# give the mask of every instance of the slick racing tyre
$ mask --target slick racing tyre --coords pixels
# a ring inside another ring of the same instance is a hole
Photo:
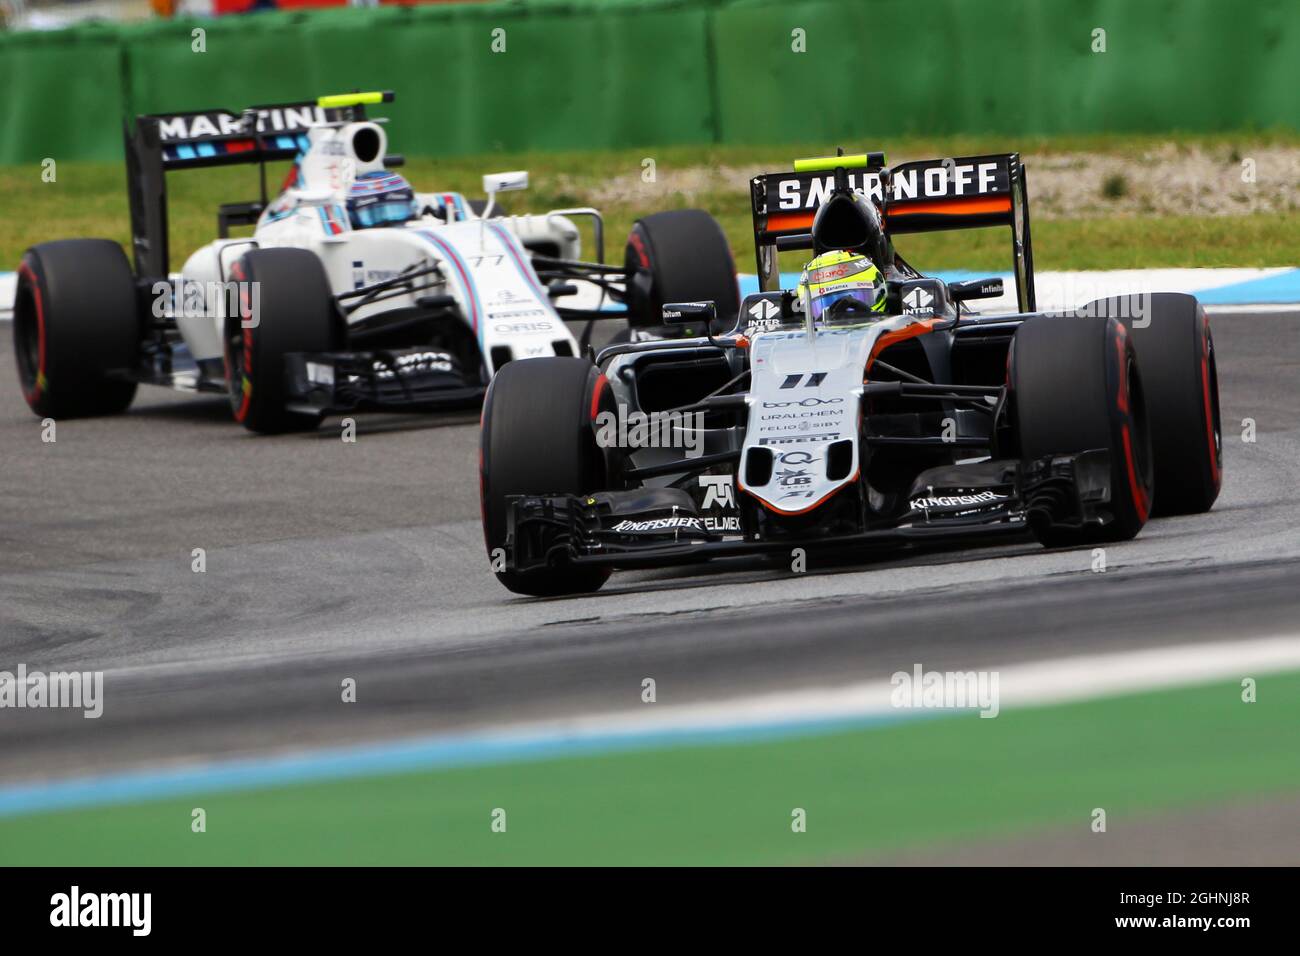
[[[1160,516],[1201,513],[1209,510],[1217,499],[1222,482],[1222,441],[1216,361],[1208,317],[1199,302],[1190,294],[1158,293],[1099,300],[1084,308],[1087,314],[1118,317],[1129,328],[1141,369],[1152,438],[1156,492],[1152,502],[1152,515]]]
[[[491,381],[482,410],[480,484],[485,543],[490,560],[506,543],[509,495],[579,495],[608,488],[605,458],[596,442],[593,423],[599,411],[613,409],[613,397],[605,379],[588,360],[569,357],[545,357],[512,362],[503,367]],[[553,596],[594,592],[604,584],[610,573],[605,567],[560,567],[537,569],[525,573],[497,571],[497,578],[512,592],[534,596]]]
[[[734,261],[723,230],[711,215],[701,210],[688,209],[662,212],[646,216],[634,224],[625,249],[629,322],[634,327],[663,327],[662,309],[665,302],[715,301],[720,326],[730,329],[739,310],[739,296]]]
[[[1131,539],[1141,530],[1150,513],[1154,483],[1151,442],[1142,377],[1131,337],[1125,326],[1113,318],[1049,316],[1028,319],[1017,331],[1011,345],[1008,374],[1015,427],[1022,461],[1107,448],[1111,457],[1109,523],[1072,528],[1032,519],[1033,533],[1048,547],[1071,546]]]
[[[19,266],[14,309],[13,333],[18,376],[27,402],[36,415],[58,419],[122,413],[131,404],[138,386],[126,377],[136,368],[142,334],[134,278],[126,257],[118,243],[101,239],[71,239],[40,244],[27,250]]]
[[[286,410],[285,355],[297,352],[328,352],[341,347],[342,330],[328,278],[317,256],[306,250],[287,248],[250,250],[232,265],[228,275],[234,282],[256,284],[257,298],[251,301],[248,292],[241,291],[241,310],[253,313],[246,324],[238,313],[225,317],[223,335],[226,376],[234,419],[255,433],[271,434],[316,429],[324,415]],[[243,284],[241,290],[255,287]]]

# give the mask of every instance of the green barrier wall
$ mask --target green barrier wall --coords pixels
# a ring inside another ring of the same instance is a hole
[[[40,160],[47,157],[60,159],[105,158],[121,156],[120,118],[124,115],[123,79],[124,61],[120,32],[96,27],[46,34],[0,35],[0,163]]]
[[[721,121],[718,137],[722,142],[845,141],[896,134],[1212,131],[1257,126],[1300,127],[1300,4],[1294,0],[882,0],[852,3],[812,0],[780,3],[744,0],[719,8],[713,18]],[[792,30],[805,30],[807,53],[791,54]],[[1093,52],[1093,30],[1105,29],[1105,52]]]
[[[394,149],[411,154],[442,155],[508,150],[575,150],[680,143],[853,142],[896,134],[1208,131],[1273,126],[1300,127],[1300,4],[1293,0],[879,0],[535,0],[527,2],[281,13],[122,27],[89,26],[50,34],[0,34],[0,163],[61,159],[113,159],[120,156],[120,120],[124,114],[295,100],[355,88],[393,88],[400,94],[390,109]],[[206,53],[192,52],[192,28],[206,29]],[[492,30],[505,29],[506,52],[492,52]],[[1106,53],[1092,52],[1097,28],[1106,30]],[[802,30],[806,53],[793,52],[795,29]]]

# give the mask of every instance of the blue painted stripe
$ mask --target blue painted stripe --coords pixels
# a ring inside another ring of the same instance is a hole
[[[741,273],[738,277],[738,285],[741,298],[758,293],[760,291],[757,274]],[[779,282],[780,287],[784,289],[793,289],[799,281],[799,274],[781,272]]]
[[[446,735],[311,751],[302,754],[223,761],[190,767],[143,770],[36,783],[0,787],[0,817],[166,799],[183,795],[241,791],[365,777],[650,750],[682,746],[699,747],[774,741],[891,725],[905,721],[955,716],[954,712],[934,710],[799,721],[777,721],[714,729],[694,728],[566,735],[562,733]]]
[[[547,292],[542,287],[539,279],[529,264],[528,255],[516,236],[497,223],[489,222],[489,226],[505,247],[517,271],[551,315],[558,319],[558,313],[554,307]]]
[[[1203,304],[1236,304],[1293,303],[1300,302],[1300,268],[1288,272],[1253,280],[1202,290],[1194,293]]]
[[[437,199],[444,213],[444,217],[447,222],[456,222],[467,221],[468,217],[465,207],[463,197],[460,193],[448,192],[438,194]]]
[[[455,271],[461,281],[471,305],[472,323],[481,351],[484,345],[483,325],[487,318],[470,269],[453,246],[429,230],[419,230],[418,234],[440,251],[456,267]]]

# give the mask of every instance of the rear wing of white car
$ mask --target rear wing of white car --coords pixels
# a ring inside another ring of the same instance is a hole
[[[142,115],[123,124],[134,259],[137,276],[160,277],[168,275],[169,261],[166,197],[166,174],[172,171],[241,164],[256,164],[260,166],[261,201],[224,204],[219,213],[219,227],[223,234],[228,226],[254,223],[267,201],[265,163],[293,159],[306,148],[308,130],[314,126],[346,123],[365,119],[365,106],[393,101],[392,91],[323,96],[311,101],[250,107],[239,111],[216,109],[175,113]],[[401,165],[401,157],[385,157],[385,166]]]
[[[833,189],[837,169],[843,169],[850,185],[877,205],[887,235],[986,227],[1007,226],[1011,228],[1013,265],[1020,312],[1032,312],[1036,309],[1025,169],[1017,153],[916,161],[889,169],[881,152],[797,160],[793,171],[763,174],[750,180],[756,260],[760,289],[770,292],[779,286],[778,252],[813,248],[811,228],[817,210]]]

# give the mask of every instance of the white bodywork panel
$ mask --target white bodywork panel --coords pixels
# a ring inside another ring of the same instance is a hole
[[[390,278],[407,268],[440,265],[438,287],[421,289],[416,296],[444,292],[454,296],[462,314],[476,335],[488,373],[493,372],[491,350],[504,344],[517,359],[556,354],[555,342],[567,342],[568,354],[578,355],[578,344],[559,316],[531,265],[526,245],[544,244],[566,259],[580,258],[580,236],[573,222],[555,214],[479,219],[462,196],[452,193],[416,193],[422,216],[401,226],[353,229],[347,217],[346,196],[355,176],[381,169],[386,141],[382,128],[372,123],[353,123],[341,127],[317,126],[309,131],[310,147],[297,161],[294,181],[265,209],[251,238],[216,240],[194,252],[173,280],[202,284],[206,309],[175,309],[172,314],[195,360],[221,358],[224,313],[221,283],[228,282],[230,265],[251,248],[290,247],[310,250],[320,258],[336,295]],[[415,305],[412,295],[400,295],[361,307],[349,315],[350,324],[383,312]],[[365,163],[356,157],[352,139],[361,131],[381,137],[377,159]]]
[[[914,317],[900,316],[866,325],[820,329],[812,337],[806,330],[783,330],[760,332],[751,339],[751,377],[747,428],[741,462],[746,462],[751,448],[769,448],[773,455],[772,478],[762,487],[746,487],[742,465],[738,480],[740,488],[779,514],[795,514],[809,510],[858,477],[860,408],[865,369],[874,348],[886,333],[901,332],[919,323]],[[836,481],[826,477],[827,447],[840,440],[852,441],[852,459],[846,475]]]

